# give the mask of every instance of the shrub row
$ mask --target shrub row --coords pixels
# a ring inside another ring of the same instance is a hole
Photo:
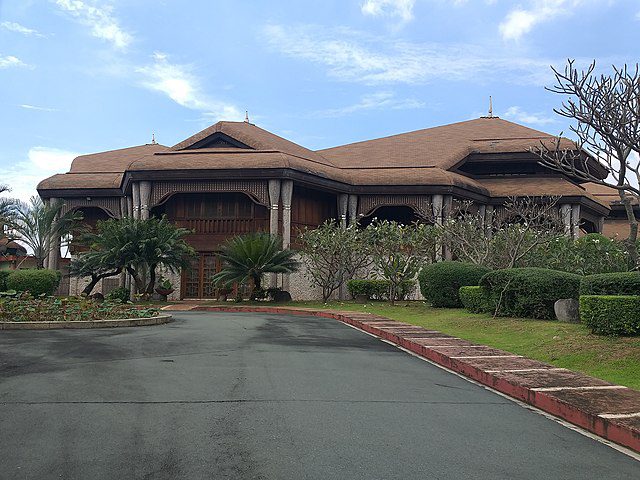
[[[459,293],[460,286],[477,286],[481,278],[491,270],[481,266],[472,264],[454,261],[443,261],[424,267],[418,276],[421,294],[435,307],[461,307],[462,305]]]
[[[487,296],[481,286],[464,286],[459,288],[459,294],[461,302],[464,308],[474,313],[494,313],[495,307],[491,305]]]
[[[542,319],[555,319],[554,304],[558,299],[578,298],[581,277],[575,274],[540,268],[514,268],[512,269],[498,270],[490,272],[481,279],[480,285],[487,296],[489,303],[496,306],[496,313],[501,316],[524,317]]]
[[[593,333],[605,335],[636,335],[640,334],[640,296],[636,295],[582,295],[580,298],[580,312],[581,320]]]
[[[6,277],[6,283],[5,288],[0,290],[14,290],[17,292],[28,292],[35,296],[42,295],[52,295],[58,287],[61,279],[61,275],[58,271],[42,269],[25,269],[23,270],[12,270]],[[2,287],[1,281],[0,287]]]
[[[580,286],[580,295],[640,295],[640,272],[620,272],[618,273],[612,273],[596,274],[583,277]]]
[[[390,292],[391,282],[387,280],[377,279],[352,279],[347,282],[347,287],[350,294],[354,299],[357,295],[365,295],[372,300],[388,300]],[[408,280],[401,283],[399,291],[396,296],[396,300],[401,300],[405,299],[412,294],[415,287],[415,282]]]

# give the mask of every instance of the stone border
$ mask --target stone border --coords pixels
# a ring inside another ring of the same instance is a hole
[[[419,356],[472,379],[493,389],[567,421],[610,441],[640,453],[640,391],[617,385],[595,378],[508,352],[477,344],[432,330],[368,313],[328,310],[324,311],[293,307],[194,306],[188,310],[230,312],[275,313],[291,315],[304,315],[335,319],[386,340]]]
[[[78,329],[101,328],[132,327],[157,325],[169,323],[173,320],[172,315],[166,314],[163,314],[153,317],[122,319],[99,320],[89,321],[56,321],[34,322],[0,322],[0,330],[39,330],[62,329]]]

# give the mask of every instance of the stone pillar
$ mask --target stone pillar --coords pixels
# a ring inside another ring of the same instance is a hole
[[[60,249],[60,237],[52,237],[51,240],[50,247],[48,255],[48,261],[46,261],[46,268],[53,270],[57,270],[59,265]],[[56,198],[49,198],[49,205],[52,205],[59,200]]]
[[[432,211],[434,219],[435,226],[441,226],[443,222],[443,204],[444,202],[443,195],[439,194],[432,195]],[[443,250],[441,244],[436,244],[436,261],[441,261],[443,258]]]
[[[358,220],[357,214],[358,200],[358,195],[348,195],[348,215],[349,225],[356,225]]]
[[[140,186],[138,182],[133,182],[132,185],[133,215],[132,215],[134,219],[140,219]]]
[[[126,198],[127,210],[127,216],[132,217],[133,217],[133,200],[131,196],[127,196]]]
[[[486,205],[479,205],[478,212],[478,216],[480,219],[482,231],[486,230]]]
[[[571,206],[571,234],[573,239],[577,239],[579,236],[580,230],[581,208],[579,204],[575,204]]]
[[[564,204],[559,206],[560,216],[562,221],[564,225],[564,231],[565,235],[570,236],[572,235],[572,218],[571,220],[572,214],[572,206],[568,204]]]
[[[270,208],[270,234],[276,236],[278,235],[279,204],[281,191],[281,181],[278,179],[272,179],[268,181],[268,185]],[[269,274],[269,287],[277,287],[277,274]]]
[[[337,197],[337,206],[339,221],[339,223],[342,228],[346,228],[347,224],[347,220],[348,204],[349,194],[339,194]]]
[[[283,249],[287,249],[290,248],[291,240],[291,208],[293,189],[293,180],[283,180],[281,183],[281,198],[283,207],[282,232]],[[290,286],[290,274],[282,274],[282,289],[289,292]]]
[[[599,216],[601,217],[598,217],[596,225],[597,233],[603,233],[604,227],[605,217],[603,216]]]
[[[442,221],[448,218],[451,214],[453,206],[453,199],[452,195],[445,195],[443,199],[443,204]],[[450,249],[445,245],[443,248],[443,255],[445,260],[452,260],[452,255]]]
[[[493,234],[494,210],[494,206],[488,204],[485,209],[484,222],[485,235],[487,235],[490,239]]]
[[[124,217],[128,216],[128,210],[127,197],[120,197],[120,218],[124,218]]]
[[[151,198],[151,181],[141,181],[139,189],[140,199],[140,218],[144,220],[149,219],[150,214],[149,210],[151,210],[149,206]]]

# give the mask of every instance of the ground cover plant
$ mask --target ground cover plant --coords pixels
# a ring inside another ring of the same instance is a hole
[[[85,321],[150,317],[158,315],[158,309],[149,307],[139,308],[130,303],[123,303],[119,301],[110,301],[98,302],[85,297],[74,297],[62,298],[42,295],[35,297],[27,293],[0,297],[0,321],[29,322],[54,321]]]

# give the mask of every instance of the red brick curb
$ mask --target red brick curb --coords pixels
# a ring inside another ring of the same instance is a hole
[[[196,306],[191,310],[208,311],[274,313],[293,315],[307,315],[334,319],[348,324],[393,343],[442,366],[585,429],[608,440],[640,452],[640,391],[612,384],[608,382],[486,346],[476,344],[435,331],[371,314],[357,312],[321,311],[310,309],[282,307]]]

